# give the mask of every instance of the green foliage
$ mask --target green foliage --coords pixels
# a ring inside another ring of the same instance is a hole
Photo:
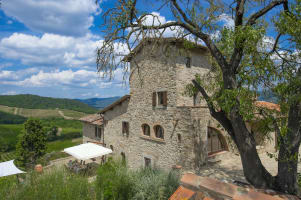
[[[87,113],[94,113],[98,111],[94,108],[86,104],[76,100],[66,99],[54,98],[46,97],[42,97],[35,95],[31,95],[28,94],[24,95],[1,95],[0,98],[0,105],[4,105],[12,107],[24,108],[33,109],[66,109]]]
[[[125,164],[120,161],[109,160],[109,161],[99,168],[96,185],[97,191],[97,197],[100,199],[104,199],[108,200],[113,199],[129,199],[142,200],[146,199],[149,200],[168,199],[171,195],[176,189],[179,185],[179,175],[174,172],[168,172],[162,171],[158,169],[146,168],[140,169],[137,171],[132,171],[127,168]]]
[[[37,159],[44,155],[46,152],[46,147],[47,135],[45,131],[43,129],[42,125],[40,121],[35,119],[28,119],[24,125],[24,130],[22,134],[20,135],[18,143],[16,149],[18,164],[22,165],[20,166],[32,165],[36,164]]]
[[[84,200],[96,199],[93,190],[93,186],[89,183],[87,179],[83,177],[69,173],[66,170],[52,169],[42,174],[29,173],[25,179],[24,183],[18,184],[16,181],[16,177],[12,176],[3,178],[0,178],[0,193],[1,199],[12,200],[19,200],[21,199],[32,200]]]
[[[21,124],[14,125],[12,124],[0,124],[0,152],[6,152],[15,150],[15,147],[17,143],[17,138],[18,136],[21,132],[23,128],[23,125]]]
[[[28,119],[22,116],[12,114],[5,112],[0,111],[0,124],[22,124]]]

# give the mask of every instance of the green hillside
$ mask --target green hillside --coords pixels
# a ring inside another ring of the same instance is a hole
[[[18,115],[16,115],[5,112],[0,111],[0,124],[20,124],[24,123],[27,119],[28,118]]]
[[[0,95],[0,105],[5,105],[5,106],[22,108],[33,109],[64,109],[87,113],[94,113],[98,111],[94,108],[82,102],[76,100],[68,99],[55,98],[36,96],[38,95],[22,94],[20,95]]]

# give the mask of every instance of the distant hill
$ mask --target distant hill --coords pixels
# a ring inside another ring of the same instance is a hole
[[[98,110],[80,101],[71,99],[55,98],[47,97],[43,97],[35,95],[26,94],[23,94],[19,95],[0,95],[0,105],[5,105],[5,106],[22,108],[33,109],[64,109],[87,113],[94,113]]]
[[[0,111],[0,124],[20,124],[24,123],[27,119],[28,118],[18,115],[16,115],[5,112]]]
[[[115,101],[119,99],[120,97],[116,96],[118,97],[101,98],[97,98],[83,99],[75,99],[89,105],[90,106],[92,106],[98,109],[102,109],[107,106],[111,104]]]
[[[278,100],[276,96],[275,95],[272,91],[268,90],[269,91],[260,91],[256,92],[259,94],[258,100],[263,101],[271,102],[273,103],[277,103]]]

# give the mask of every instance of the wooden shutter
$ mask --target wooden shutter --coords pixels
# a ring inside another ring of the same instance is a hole
[[[122,132],[124,135],[125,131],[125,122],[122,122]]]
[[[164,91],[163,94],[163,106],[167,106],[167,91]]]
[[[152,106],[156,106],[156,101],[157,97],[156,92],[153,92],[152,99]]]
[[[126,134],[129,134],[129,122],[125,122],[126,126]]]

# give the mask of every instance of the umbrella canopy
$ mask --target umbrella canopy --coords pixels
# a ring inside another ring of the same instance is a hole
[[[0,177],[2,177],[16,174],[25,173],[26,173],[26,172],[19,170],[14,164],[14,160],[9,160],[11,161],[8,161],[0,163]]]
[[[112,150],[93,143],[84,143],[86,144],[82,144],[68,148],[64,149],[64,153],[65,152],[80,160],[87,160],[93,158],[98,157],[112,153]]]

